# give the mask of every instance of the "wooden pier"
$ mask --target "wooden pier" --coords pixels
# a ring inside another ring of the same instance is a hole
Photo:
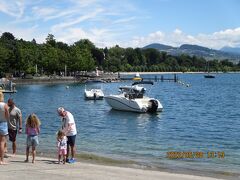
[[[167,78],[166,75],[164,78],[164,75],[160,75],[160,77],[156,75],[152,77],[142,77],[142,80],[146,81],[146,80],[158,82],[158,81],[165,82],[163,81],[174,82],[178,82],[179,79],[178,78],[176,74],[175,75],[174,73],[173,78],[169,78],[169,74]],[[129,77],[120,77],[121,80],[133,80],[133,78]]]

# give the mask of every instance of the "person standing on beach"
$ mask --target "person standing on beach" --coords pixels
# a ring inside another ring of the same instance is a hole
[[[0,165],[2,165],[7,164],[4,161],[4,153],[6,141],[6,137],[8,134],[8,127],[7,123],[9,118],[8,106],[5,102],[4,104],[4,96],[2,92],[0,92]]]
[[[9,110],[8,108],[9,114],[8,129],[9,139],[12,143],[13,156],[14,155],[16,155],[16,146],[17,148],[16,139],[17,133],[21,134],[22,132],[22,117],[21,110],[15,106],[13,99],[9,99],[8,102]]]
[[[26,128],[27,140],[26,145],[27,143],[26,152],[26,158],[25,162],[29,162],[29,152],[31,145],[32,147],[32,163],[35,163],[36,151],[36,147],[37,147],[39,143],[38,136],[40,132],[40,127],[41,123],[37,116],[34,114],[30,114],[32,115],[29,115],[26,121]]]
[[[57,139],[58,155],[58,164],[60,164],[61,156],[63,157],[63,163],[64,165],[66,161],[67,147],[67,138],[65,134],[62,130],[59,130],[57,134]]]
[[[76,148],[75,141],[77,132],[76,127],[75,121],[73,116],[69,111],[65,111],[63,107],[59,107],[57,110],[60,117],[62,117],[62,129],[65,134],[66,134],[67,138],[67,149],[66,162],[71,163],[72,163],[76,162],[75,158]],[[69,159],[69,153],[71,147],[71,159]]]

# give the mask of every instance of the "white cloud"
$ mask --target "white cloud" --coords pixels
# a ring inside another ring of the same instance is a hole
[[[65,18],[72,15],[76,15],[79,11],[80,10],[75,8],[69,9],[67,9],[63,11],[62,9],[53,8],[49,7],[38,7],[36,6],[32,8],[33,16],[36,19],[43,19],[45,21],[61,18],[63,19],[67,19]]]
[[[57,9],[49,7],[42,7],[44,8],[40,7],[34,6],[32,9],[34,16],[43,17],[43,18],[46,17],[51,16],[57,13],[58,11]]]
[[[71,1],[74,5],[75,3],[75,6],[81,7],[85,7],[94,5],[98,3],[99,2],[101,1],[97,0],[68,0]]]
[[[119,19],[114,21],[113,24],[119,24],[120,22],[120,24],[124,23],[128,23],[136,19],[136,17],[128,17],[130,18],[125,18]]]
[[[1,0],[0,3],[0,11],[4,13],[13,17],[18,18],[22,17],[22,16],[24,13],[24,8],[25,8],[24,4],[24,0],[17,0],[14,2],[12,2],[12,3],[7,0]]]
[[[177,28],[171,32],[165,32],[160,29],[157,31],[141,36],[137,34],[146,31],[143,27],[144,23],[138,24],[142,19],[142,22],[146,22],[146,18],[150,18],[147,13],[137,8],[128,0],[121,1],[99,0],[62,0],[60,1],[50,0],[51,1],[43,0],[34,1],[30,0],[0,0],[0,13],[7,14],[12,20],[7,24],[0,24],[1,33],[3,31],[11,32],[18,38],[22,38],[28,40],[35,38],[39,43],[44,42],[48,33],[52,33],[58,41],[62,41],[68,43],[72,43],[83,38],[88,38],[96,45],[100,47],[119,45],[123,47],[142,47],[151,43],[160,43],[175,46],[179,46],[186,43],[191,44],[195,44],[211,48],[218,49],[224,46],[228,46],[235,47],[240,45],[240,27],[231,29],[227,29],[207,34],[200,33],[195,35],[189,34],[182,31],[181,28]]]
[[[10,21],[7,25],[0,24],[2,32],[6,31],[11,32],[18,38],[22,38],[26,40],[30,40],[34,38],[40,43],[45,41],[45,39],[48,33],[52,33],[57,40],[69,43],[73,43],[80,39],[85,38],[89,39],[98,46],[104,47],[107,46],[112,46],[116,44],[120,44],[119,39],[122,41],[124,35],[128,36],[128,32],[135,27],[132,22],[136,19],[135,15],[128,14],[128,12],[135,8],[128,3],[110,2],[107,0],[61,0],[58,4],[50,0],[47,4],[45,0],[41,0],[33,3],[31,0],[17,0],[17,2],[25,2],[21,4],[26,8],[26,12],[20,10],[21,18],[16,18]],[[10,16],[15,14],[15,12],[6,10],[13,6],[20,6],[20,4],[11,2],[8,5],[6,0],[0,2],[0,6]],[[33,29],[34,25],[38,25],[38,28]],[[107,7],[106,3],[111,3]]]
[[[116,45],[118,43],[113,39],[116,37],[114,33],[113,33],[107,29],[100,29],[94,28],[87,31],[82,29],[83,28],[69,28],[65,30],[56,34],[56,39],[63,42],[68,42],[66,43],[71,44],[81,39],[88,39],[94,43],[97,47],[101,47],[103,48],[107,46],[108,47]]]
[[[174,34],[178,35],[182,34],[182,31],[179,29],[175,29],[174,32]]]
[[[36,25],[28,28],[23,28],[9,27],[11,26],[6,27],[4,26],[0,26],[1,32],[1,33],[6,32],[11,32],[15,37],[15,38],[19,39],[23,38],[22,39],[30,41],[34,38],[38,43],[42,43],[44,42],[46,37],[47,37],[47,34],[44,34],[40,32],[39,33],[38,30],[40,28]],[[38,33],[38,36],[36,36],[36,32],[38,32]]]
[[[165,34],[163,32],[159,31],[156,32],[152,33],[151,33],[145,37],[137,37],[139,36],[133,37],[133,38],[132,42],[128,43],[130,42],[123,43],[123,46],[126,47],[142,47],[151,43],[156,43],[164,41],[165,37]]]
[[[81,22],[85,21],[86,20],[94,18],[97,14],[103,11],[103,9],[98,9],[94,12],[90,12],[92,13],[86,14],[85,15],[78,17],[80,18],[69,20],[65,20],[67,21],[54,25],[52,28],[51,26],[51,31],[54,33],[60,31],[64,28],[67,28],[80,23]]]

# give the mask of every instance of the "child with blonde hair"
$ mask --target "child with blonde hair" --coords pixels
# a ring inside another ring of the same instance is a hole
[[[58,162],[60,165],[61,155],[63,158],[63,163],[64,165],[66,161],[67,149],[67,138],[65,134],[62,130],[59,130],[57,133],[57,139],[58,155]]]
[[[41,123],[37,116],[34,114],[30,114],[32,115],[29,115],[26,121],[26,127],[27,141],[26,154],[26,158],[25,162],[28,162],[29,160],[29,150],[32,145],[32,163],[35,163],[36,150],[36,146],[39,144],[38,135],[40,132],[40,127]]]

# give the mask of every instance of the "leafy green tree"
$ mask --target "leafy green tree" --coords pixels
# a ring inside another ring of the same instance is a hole
[[[82,47],[82,48],[90,50],[90,51],[95,48],[95,46],[90,40],[86,39],[81,39],[83,40],[80,40],[74,43],[75,46]]]
[[[97,48],[93,48],[95,49],[92,49],[92,55],[95,61],[97,66],[99,67],[103,66],[104,60],[105,56],[104,58],[104,53],[102,49]]]
[[[193,66],[192,60],[190,56],[186,54],[181,54],[178,58],[178,63],[181,67],[182,66],[189,68]]]
[[[49,44],[44,44],[42,47],[42,60],[41,64],[44,71],[48,73],[46,74],[52,74],[56,72],[56,70],[59,70],[59,65],[58,58],[59,60],[58,53],[57,49],[53,47]]]
[[[166,57],[168,58],[164,61],[164,65],[165,63],[166,65],[171,67],[171,71],[177,71],[179,69],[179,65],[177,60],[175,59],[177,58],[171,57]]]
[[[82,39],[69,46],[68,44],[56,41],[53,34],[47,34],[46,43],[41,44],[37,44],[36,40],[28,41],[21,39],[20,40],[16,39],[12,33],[8,32],[3,32],[0,38],[0,75],[10,72],[15,74],[19,74],[23,72],[34,74],[36,65],[40,69],[38,72],[50,74],[63,72],[66,64],[68,70],[73,72],[80,71],[89,71],[94,70],[96,66],[106,71],[111,71],[115,72],[120,71],[180,71],[184,72],[189,71],[205,71],[207,60],[201,57],[191,56],[184,54],[177,56],[172,56],[163,51],[159,52],[158,50],[154,49],[127,48],[125,49],[117,45],[108,49],[108,48],[101,49],[96,47],[89,39]],[[210,71],[240,71],[240,61],[237,65],[227,59],[222,61],[216,60],[209,61]]]
[[[3,34],[2,32],[1,39],[1,40],[8,41],[15,41],[15,38],[13,34],[9,32],[4,32]]]
[[[133,66],[139,65],[139,61],[136,51],[132,48],[127,48],[125,51],[125,59],[127,59],[127,62],[131,65],[135,65]]]
[[[121,69],[121,65],[126,63],[125,53],[125,49],[120,47],[117,44],[116,46],[109,49],[108,51],[108,55],[106,60],[107,62],[108,63],[104,65],[107,65],[107,69],[110,71],[115,72],[119,71]],[[125,63],[122,63],[123,62]]]
[[[233,67],[235,65],[227,59],[226,60],[222,60],[221,63],[222,66],[226,66]]]
[[[160,52],[158,50],[150,48],[151,49],[147,49],[143,50],[144,54],[146,58],[147,63],[148,67],[150,65],[159,64],[160,62],[161,57],[160,56]]]
[[[74,71],[86,71],[94,70],[95,68],[95,63],[91,53],[91,49],[89,49],[89,45],[92,43],[88,43],[91,41],[87,41],[86,40],[82,41],[79,41],[75,43],[74,44],[71,48],[72,50],[72,61],[73,61],[71,66]]]
[[[49,33],[46,39],[46,44],[51,45],[53,47],[57,46],[56,45],[56,41],[54,37],[54,35],[50,34]]]
[[[137,48],[134,50],[137,56],[139,63],[139,65],[146,66],[147,62],[146,63],[146,58],[143,53],[143,51],[139,48]]]
[[[9,64],[7,63],[10,57],[11,57],[11,53],[10,50],[7,49],[1,41],[0,42],[0,74],[4,74],[9,67]]]

